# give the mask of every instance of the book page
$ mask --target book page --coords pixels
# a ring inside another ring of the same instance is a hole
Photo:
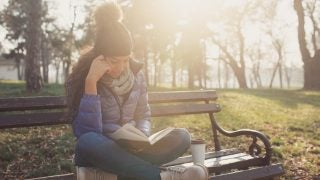
[[[131,124],[126,124],[113,133],[109,135],[112,138],[116,140],[121,140],[140,141],[147,142],[151,145],[152,145],[163,138],[164,137],[171,132],[174,128],[170,127],[157,132],[149,137],[149,138],[142,132]]]
[[[128,131],[129,131],[138,135],[142,136],[146,138],[148,138],[144,133],[137,128],[130,124],[126,124],[122,127],[124,128]]]
[[[135,141],[144,141],[148,142],[148,137],[142,132],[133,126],[129,124],[126,124],[120,128],[116,131],[114,133],[110,134],[110,137],[116,140],[123,139]]]
[[[148,138],[151,145],[152,145],[164,137],[168,134],[173,130],[175,129],[171,127],[164,129],[152,135]]]

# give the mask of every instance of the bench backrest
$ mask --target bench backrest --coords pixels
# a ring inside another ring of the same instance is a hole
[[[64,96],[47,96],[45,97],[30,97],[8,98],[4,98],[0,99],[0,129],[8,128],[33,126],[48,125],[71,123],[65,118],[66,104],[66,100]],[[204,90],[202,91],[181,91],[159,92],[149,92],[149,103],[151,107],[152,117],[156,117],[174,115],[196,114],[203,113],[211,113],[220,111],[219,105],[213,102],[218,98],[215,90]]]

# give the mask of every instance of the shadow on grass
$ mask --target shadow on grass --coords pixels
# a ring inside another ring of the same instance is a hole
[[[225,92],[231,92],[242,93],[248,95],[265,98],[277,102],[286,107],[291,108],[297,108],[299,103],[300,104],[306,104],[311,105],[316,107],[320,107],[320,90],[319,92],[315,91],[293,90],[268,89],[253,89],[241,90],[237,89],[233,90],[229,89],[223,89],[220,91]]]

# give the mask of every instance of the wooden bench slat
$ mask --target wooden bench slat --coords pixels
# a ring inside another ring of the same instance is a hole
[[[23,127],[49,125],[61,124],[68,123],[64,116],[65,116],[64,112],[32,112],[34,113],[22,114],[0,114],[0,129],[6,128]],[[219,106],[215,104],[179,104],[181,105],[161,106],[151,106],[152,117],[156,117],[172,115],[198,114],[201,113],[216,112],[220,111]]]
[[[205,159],[216,158],[229,155],[240,153],[241,152],[237,149],[234,148],[230,149],[225,149],[220,151],[214,152],[207,152],[205,156]],[[192,156],[190,155],[186,156],[180,157],[179,158],[169,163],[162,165],[165,166],[172,166],[181,164],[188,163],[192,161]]]
[[[64,96],[43,96],[41,97],[28,97],[8,98],[0,98],[0,112],[7,111],[32,110],[43,109],[51,109],[64,108],[66,105],[66,101]]]
[[[222,166],[225,164],[236,163],[234,162],[242,161],[246,161],[254,158],[252,156],[245,153],[237,153],[239,154],[235,154],[221,157],[217,158],[213,158],[211,159],[205,160],[205,164],[207,167],[211,167]]]
[[[217,167],[222,166],[226,164],[229,164],[241,161],[245,161],[255,158],[245,153],[236,153],[238,154],[233,154],[219,157],[215,158],[209,158],[205,160],[204,165],[207,167]],[[185,163],[182,165],[187,167],[193,165],[193,162],[188,162],[190,163]]]
[[[246,169],[249,167],[260,166],[264,166],[265,164],[263,158],[258,157],[256,158],[252,158],[248,157],[248,158],[241,160],[236,161],[230,160],[221,162],[220,165],[214,166],[209,166],[208,169],[210,173],[218,173],[231,170],[232,169]]]
[[[210,177],[210,180],[230,180],[230,179],[234,180],[253,179],[265,178],[264,179],[270,178],[284,174],[284,169],[282,165],[280,164],[275,164],[268,166],[255,168],[247,170],[243,170],[235,172],[219,175],[214,176]]]
[[[160,92],[150,92],[148,93],[149,103],[161,103],[176,102],[195,101],[215,100],[217,99],[217,95],[215,90],[201,90],[199,91],[180,91]]]
[[[220,110],[220,106],[217,104],[179,104],[181,105],[177,105],[159,106],[152,106],[151,104],[151,111],[152,117],[157,117],[173,115],[177,115],[194,114],[206,113],[213,112],[219,112]]]
[[[49,109],[66,108],[66,101],[65,96],[40,96],[38,97],[27,97],[5,98],[0,98],[0,112],[7,111],[35,110],[42,109]],[[149,97],[149,103],[151,104],[158,103],[177,102],[194,101],[198,101],[213,100],[217,99],[216,91],[212,90],[206,91],[184,91],[162,92],[152,92],[148,93]]]
[[[75,180],[77,179],[75,174],[74,173],[70,173],[68,174],[57,175],[49,176],[35,178],[27,179],[25,180]]]
[[[255,158],[248,154],[244,153],[238,153],[234,154],[226,155],[220,157],[214,158],[207,158],[205,161],[205,165],[208,169],[210,173],[216,173],[226,171],[233,169],[245,169],[249,167],[257,166],[261,166],[263,163],[263,159],[259,157]],[[193,165],[193,164],[190,160],[189,162],[181,164],[182,165],[187,167]]]
[[[67,123],[66,119],[64,117],[65,113],[63,112],[44,112],[42,113],[19,114],[8,114],[0,115],[0,129],[9,128],[24,127],[37,126],[48,125],[63,124]]]

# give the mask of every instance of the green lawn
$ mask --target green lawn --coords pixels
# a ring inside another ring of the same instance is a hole
[[[216,115],[220,125],[227,130],[235,130],[243,128],[248,128],[258,130],[264,133],[270,137],[274,151],[273,161],[284,163],[286,170],[286,175],[282,178],[287,178],[296,177],[304,179],[311,179],[320,173],[320,92],[292,90],[232,90],[222,89],[217,91],[219,96],[218,102],[222,105],[222,111]],[[0,131],[0,179],[4,176],[8,178],[27,177],[34,177],[72,172],[74,168],[71,161],[75,142],[69,125],[31,128],[9,129]],[[188,116],[179,116],[171,118],[158,118],[154,119],[153,127],[155,131],[168,126],[181,127],[187,127],[194,137],[204,137],[209,144],[208,149],[212,149],[210,123],[207,115],[190,115]],[[24,92],[24,84],[18,82],[14,83],[1,81],[0,84],[0,97],[25,96],[33,96]],[[229,138],[221,137],[221,143],[224,148],[235,147],[246,150],[250,142],[250,138]],[[38,95],[61,95],[64,93],[63,86],[59,85],[49,85]]]

